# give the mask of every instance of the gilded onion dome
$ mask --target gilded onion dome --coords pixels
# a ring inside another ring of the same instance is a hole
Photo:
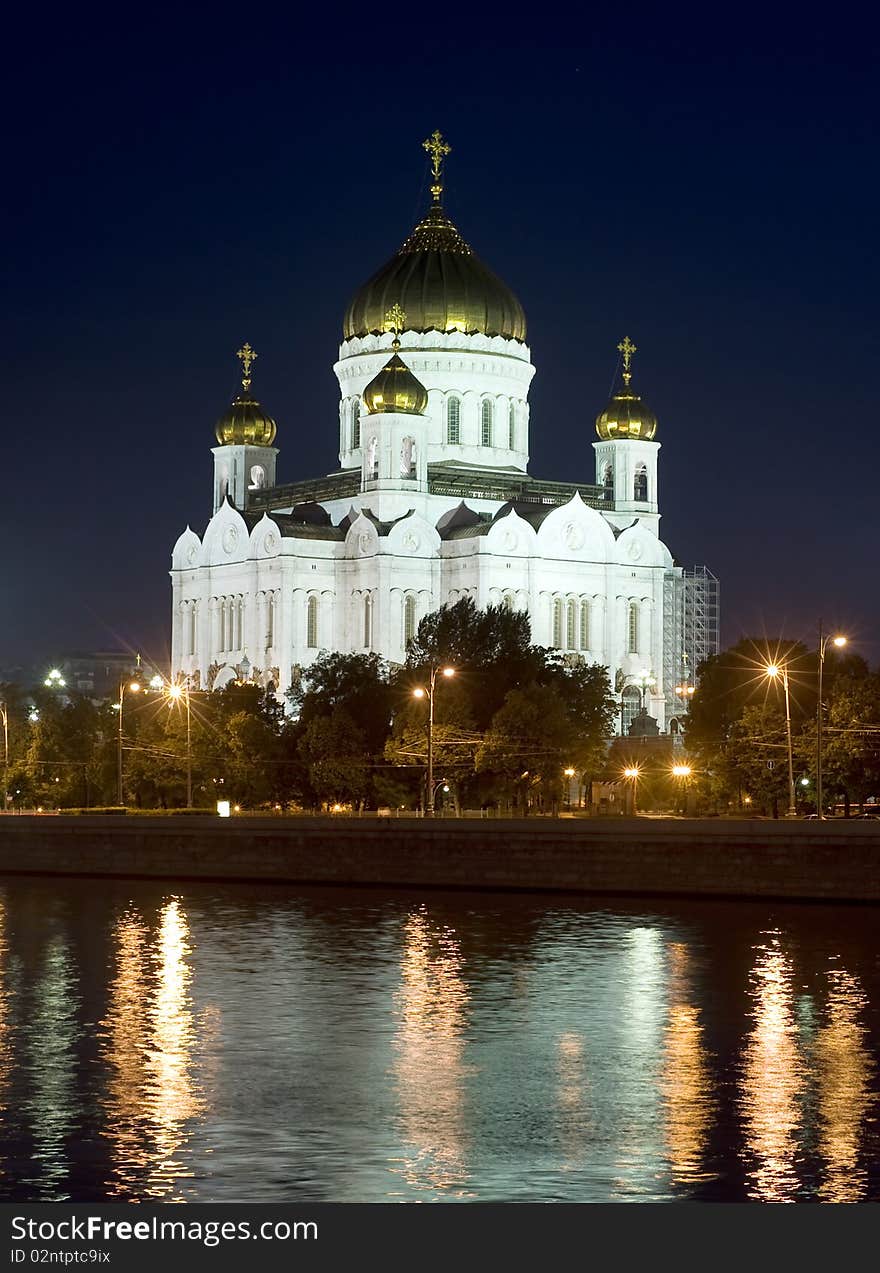
[[[630,386],[632,356],[638,348],[626,337],[618,346],[623,356],[623,387],[614,394],[606,407],[596,418],[596,432],[601,439],[630,438],[644,440],[653,440],[657,429],[657,417]]]
[[[242,390],[217,422],[215,428],[215,435],[220,445],[238,445],[271,446],[275,439],[277,431],[276,424],[250,392],[251,382],[250,369],[258,354],[246,343],[237,353],[243,367]]]
[[[405,312],[396,304],[386,315],[383,328],[394,330],[393,351],[392,357],[366,386],[362,396],[368,414],[392,413],[422,415],[428,404],[428,392],[399,356],[400,341],[397,334],[407,320]]]
[[[349,305],[344,320],[344,339],[384,331],[383,318],[390,304],[399,303],[408,313],[408,330],[475,333],[526,341],[526,320],[521,304],[511,290],[479,259],[441,207],[442,183],[441,174],[442,160],[450,149],[437,132],[423,144],[433,159],[433,205],[393,257],[359,289]]]

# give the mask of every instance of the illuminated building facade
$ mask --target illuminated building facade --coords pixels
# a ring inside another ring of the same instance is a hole
[[[677,708],[671,665],[684,663],[683,572],[659,537],[657,420],[632,386],[633,343],[621,341],[621,384],[596,421],[595,470],[590,481],[544,481],[529,475],[529,385],[534,374],[523,309],[513,292],[481,262],[442,208],[442,165],[449,148],[437,132],[424,143],[433,163],[432,206],[396,254],[358,290],[347,309],[335,372],[339,386],[339,469],[318,479],[279,484],[276,480],[276,424],[251,392],[254,352],[247,343],[239,352],[244,372],[241,392],[215,426],[213,515],[202,537],[187,527],[173,549],[173,671],[202,688],[218,688],[246,674],[283,693],[321,651],[372,652],[399,663],[423,616],[463,597],[528,613],[534,641],[608,667],[622,700],[621,721],[643,704],[663,727]]]

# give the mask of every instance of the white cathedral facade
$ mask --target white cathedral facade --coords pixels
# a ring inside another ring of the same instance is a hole
[[[280,697],[322,651],[372,652],[399,663],[423,616],[468,595],[479,607],[502,604],[529,614],[533,641],[606,666],[622,703],[618,726],[624,729],[642,703],[663,729],[681,713],[682,686],[700,651],[689,650],[686,575],[659,537],[657,420],[631,387],[632,342],[622,341],[622,384],[596,422],[595,472],[590,481],[543,481],[529,475],[529,385],[534,374],[524,313],[514,294],[475,255],[442,208],[442,161],[448,149],[437,133],[425,143],[433,164],[432,206],[395,256],[358,291],[348,308],[335,371],[339,384],[339,469],[317,480],[276,483],[276,424],[251,393],[253,349],[242,347],[243,389],[215,426],[213,515],[201,537],[187,527],[173,548],[172,672],[195,688],[216,689],[245,676],[273,686]]]

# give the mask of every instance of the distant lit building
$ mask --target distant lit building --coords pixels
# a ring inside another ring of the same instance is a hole
[[[61,655],[53,665],[61,675],[65,689],[96,699],[114,698],[118,693],[120,681],[132,675],[136,671],[137,657],[129,652],[116,650],[112,651],[78,652]]]
[[[463,597],[528,613],[534,641],[607,666],[620,698],[623,727],[642,706],[664,727],[679,705],[673,690],[684,665],[693,665],[686,634],[698,630],[690,612],[698,591],[659,538],[657,419],[632,386],[633,342],[622,340],[620,385],[597,419],[593,480],[542,480],[529,475],[529,385],[534,374],[523,309],[513,292],[480,261],[443,210],[442,163],[448,148],[437,133],[424,144],[433,162],[432,206],[395,255],[356,292],[346,312],[335,371],[339,384],[339,469],[316,479],[279,484],[276,479],[276,423],[252,393],[253,349],[242,346],[243,388],[215,426],[213,515],[201,537],[188,527],[174,546],[172,668],[201,688],[218,688],[245,675],[283,693],[322,650],[377,653],[399,663],[423,616]]]

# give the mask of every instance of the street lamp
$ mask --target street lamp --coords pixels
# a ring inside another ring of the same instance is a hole
[[[185,677],[182,685],[177,683],[168,686],[167,693],[170,702],[184,702],[186,714],[186,745],[187,767],[187,809],[192,808],[192,767],[191,744],[191,719],[189,679]]]
[[[8,804],[8,754],[9,750],[8,733],[8,714],[6,702],[0,703],[0,718],[2,718],[4,738],[4,772],[3,795],[3,812],[6,812]]]
[[[632,793],[631,800],[631,811],[634,816],[636,814],[637,796],[637,784],[640,774],[640,769],[636,766],[628,766],[623,771],[623,777],[630,781]]]
[[[646,699],[647,691],[656,685],[656,679],[646,672],[634,679],[634,684],[640,689],[641,697],[641,707],[643,713],[646,709]]]
[[[823,737],[823,679],[825,656],[829,643],[840,649],[847,644],[847,638],[841,635],[831,636],[822,634],[822,627],[820,621],[819,630],[818,659],[818,691],[817,714],[816,749],[817,798],[817,813],[819,818],[824,820],[823,799],[823,776],[822,767],[823,755],[822,751]]]
[[[784,689],[788,767],[789,779],[789,806],[786,816],[793,818],[797,816],[793,764],[789,684],[787,665],[783,664],[769,664],[765,669],[766,675],[770,678],[776,680],[781,677]]]
[[[672,776],[677,779],[681,780],[683,792],[683,812],[687,815],[687,786],[692,773],[692,769],[690,765],[686,763],[679,763],[672,766]]]
[[[123,679],[119,687],[119,697],[116,706],[118,714],[117,765],[117,802],[120,807],[124,804],[123,786],[123,711],[124,697],[126,690],[136,694],[141,688],[140,683],[136,680],[126,683]]]
[[[432,665],[430,670],[429,685],[427,690],[420,686],[413,689],[413,697],[418,698],[428,697],[427,746],[427,816],[433,817],[434,812],[433,755],[433,730],[434,698],[436,679],[439,672],[445,678],[452,678],[456,673],[456,668],[449,666],[439,667]]]
[[[61,673],[58,669],[52,669],[44,680],[44,684],[47,688],[54,689],[63,688],[66,686],[66,682]]]

